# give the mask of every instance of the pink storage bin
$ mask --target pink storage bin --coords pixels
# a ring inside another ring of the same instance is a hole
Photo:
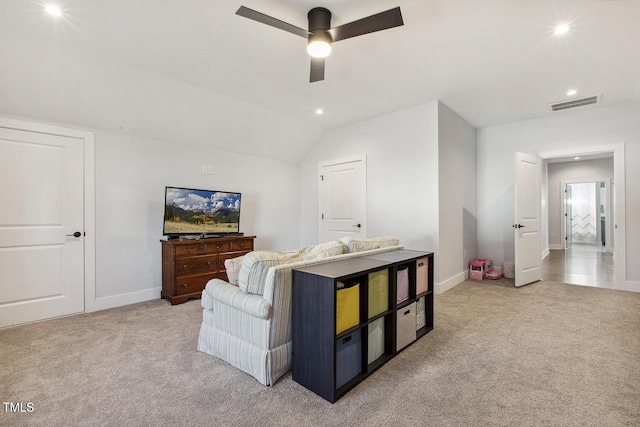
[[[409,298],[409,277],[408,272],[410,271],[405,267],[397,270],[397,305],[405,301]]]

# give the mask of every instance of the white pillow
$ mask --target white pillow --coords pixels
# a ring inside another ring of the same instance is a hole
[[[348,253],[358,252],[375,249],[395,246],[399,245],[399,240],[390,236],[366,238],[354,238],[346,236],[340,239],[340,243],[346,246]]]
[[[225,267],[228,280],[230,284],[238,286],[238,280],[239,274],[243,259],[244,259],[244,254],[242,256],[230,259],[226,259],[224,262]]]

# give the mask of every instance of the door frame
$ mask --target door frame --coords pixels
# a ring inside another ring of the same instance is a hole
[[[85,234],[84,241],[84,312],[96,311],[96,276],[95,272],[96,264],[95,213],[95,134],[91,132],[52,125],[4,117],[0,117],[0,127],[12,129],[81,139],[83,143],[83,164],[84,230]]]
[[[613,255],[615,258],[615,269],[616,285],[615,289],[624,289],[628,287],[626,273],[626,221],[625,198],[626,192],[625,169],[625,143],[618,143],[616,144],[604,145],[588,147],[583,147],[538,153],[542,159],[546,159],[566,157],[583,156],[592,154],[613,153],[614,161],[613,198],[614,208],[613,228],[614,240]],[[545,227],[548,229],[548,222]]]

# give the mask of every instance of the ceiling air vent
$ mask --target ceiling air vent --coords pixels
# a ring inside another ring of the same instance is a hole
[[[550,104],[551,110],[554,111],[558,111],[573,108],[594,104],[600,102],[600,95],[591,96],[580,98],[574,99],[566,101],[558,102]]]

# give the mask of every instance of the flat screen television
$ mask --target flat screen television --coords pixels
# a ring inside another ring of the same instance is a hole
[[[212,235],[239,234],[241,199],[241,194],[233,192],[172,187],[165,187],[165,202],[163,232],[164,236],[173,237],[192,235]]]

